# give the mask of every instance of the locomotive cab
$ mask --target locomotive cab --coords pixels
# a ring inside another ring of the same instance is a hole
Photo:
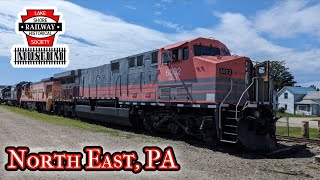
[[[244,90],[245,74],[250,72],[245,68],[250,62],[249,58],[237,56],[230,56],[230,52],[226,46],[219,41],[212,39],[199,38],[167,46],[159,50],[158,75],[159,86],[158,87],[158,100],[167,103],[192,103],[210,105],[215,105],[222,102],[231,85],[234,91],[230,96],[228,100],[228,104],[237,101],[239,98],[238,94]]]

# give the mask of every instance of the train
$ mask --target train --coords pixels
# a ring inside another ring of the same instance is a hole
[[[140,129],[151,132],[159,131],[169,133],[173,138],[194,137],[205,143],[220,142],[235,144],[239,144],[251,150],[264,151],[275,149],[277,145],[275,133],[276,129],[276,121],[274,104],[274,91],[272,85],[272,80],[269,75],[270,65],[268,61],[257,63],[245,56],[231,55],[227,46],[218,40],[210,38],[198,38],[176,43],[157,49],[110,61],[106,64],[90,68],[71,70],[55,74],[51,77],[37,82],[29,82],[25,81],[2,89],[1,94],[5,103],[9,105],[36,110],[40,112],[50,112],[60,115],[83,118]]]

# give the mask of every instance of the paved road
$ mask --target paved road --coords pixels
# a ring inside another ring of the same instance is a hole
[[[218,148],[211,150],[190,145],[184,142],[160,139],[155,141],[152,137],[142,135],[132,139],[128,139],[120,137],[109,136],[103,133],[88,132],[76,128],[48,123],[38,120],[33,119],[4,110],[0,107],[0,179],[286,179],[291,178],[303,179],[308,175],[315,177],[320,177],[320,166],[312,164],[314,157],[278,159],[260,159],[250,153],[243,153],[235,155],[231,155]],[[4,166],[7,160],[7,155],[5,152],[5,146],[28,146],[32,152],[62,150],[81,152],[84,146],[97,145],[104,147],[104,151],[111,152],[125,150],[137,150],[141,161],[145,158],[142,153],[142,147],[148,145],[157,145],[163,148],[170,145],[174,148],[178,162],[181,166],[181,171],[177,172],[142,172],[136,175],[130,172],[87,172],[83,171],[79,172],[32,172],[28,171],[20,172],[8,172],[4,170]],[[299,172],[294,176],[282,172]]]

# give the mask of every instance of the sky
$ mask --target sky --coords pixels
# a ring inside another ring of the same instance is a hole
[[[71,1],[53,0],[49,1],[41,0],[20,0],[0,0],[0,84],[14,84],[20,81],[37,81],[51,76],[56,73],[72,69],[92,67],[108,63],[111,60],[142,52],[160,48],[169,44],[197,37],[212,37],[226,44],[233,54],[247,56],[255,61],[276,60],[283,60],[299,85],[306,86],[314,83],[320,88],[320,79],[319,75],[320,65],[320,0],[271,0],[267,1],[261,0],[254,1],[250,0],[133,0],[111,0],[107,1],[99,0],[83,0]],[[18,13],[22,11],[24,6],[36,6],[34,5],[50,6],[54,5],[63,15],[66,25],[65,34],[59,36],[58,44],[67,44],[70,49],[70,65],[65,69],[16,69],[11,67],[10,60],[10,49],[13,44],[23,44],[23,37],[15,33],[15,23]]]

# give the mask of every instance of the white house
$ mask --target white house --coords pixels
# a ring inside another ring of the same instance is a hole
[[[296,113],[295,109],[298,104],[295,103],[300,102],[301,102],[304,96],[310,92],[316,91],[315,89],[308,87],[300,87],[288,86],[284,86],[278,93],[278,109],[283,108],[284,108],[286,113],[294,114]]]
[[[318,91],[312,91],[314,92],[310,92],[306,95],[305,95],[301,101],[295,103],[295,112],[296,114],[311,115],[320,115],[320,92]]]

